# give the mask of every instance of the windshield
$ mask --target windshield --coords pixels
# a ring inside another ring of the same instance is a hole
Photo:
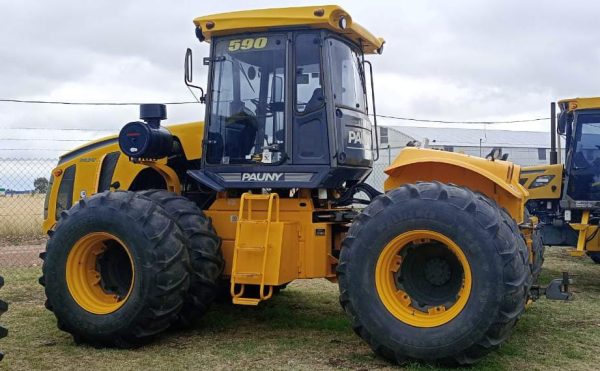
[[[285,160],[284,145],[284,99],[286,48],[286,39],[284,35],[270,34],[250,35],[252,36],[216,39],[214,47],[212,89],[210,93],[211,103],[210,107],[209,130],[207,145],[207,162],[215,164],[274,163]]]
[[[330,55],[332,70],[332,79],[334,94],[334,99],[336,104],[364,112],[366,112],[366,95],[363,83],[361,66],[358,54],[347,44],[332,37],[329,41],[331,51]]]
[[[600,200],[600,113],[587,113],[576,115],[576,134],[575,141],[571,155],[571,170],[569,176],[568,192],[569,196],[575,200]]]

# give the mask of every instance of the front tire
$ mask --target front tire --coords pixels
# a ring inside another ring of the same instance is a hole
[[[437,183],[417,183],[403,186],[377,198],[355,219],[343,244],[338,271],[341,304],[351,319],[355,332],[367,342],[377,354],[398,363],[414,360],[446,364],[472,364],[507,340],[514,326],[524,309],[531,279],[527,248],[515,222],[490,199],[465,188]]]
[[[114,346],[128,348],[145,343],[169,327],[182,307],[186,291],[189,287],[188,260],[183,233],[162,207],[148,198],[135,193],[118,191],[101,193],[80,201],[68,211],[63,212],[47,244],[47,251],[43,254],[43,275],[39,282],[44,285],[47,298],[46,306],[56,315],[59,329],[72,334],[76,342],[85,342],[101,346]]]
[[[175,221],[189,241],[187,248],[190,259],[191,272],[190,279],[190,288],[183,306],[176,322],[177,326],[186,327],[191,325],[205,314],[208,308],[215,299],[218,289],[218,280],[222,273],[225,265],[221,248],[221,241],[212,225],[211,220],[193,202],[186,198],[165,190],[148,190],[139,193],[150,198],[161,205]]]

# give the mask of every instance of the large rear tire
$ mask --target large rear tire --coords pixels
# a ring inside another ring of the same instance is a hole
[[[76,342],[85,342],[100,346],[133,347],[147,342],[170,326],[177,316],[189,287],[188,260],[183,233],[160,205],[148,198],[135,193],[118,191],[101,193],[80,201],[68,211],[63,212],[47,244],[47,251],[43,254],[43,275],[40,281],[45,287],[47,306],[56,316],[59,329],[72,334]]]
[[[175,221],[189,241],[187,248],[191,264],[190,287],[186,300],[179,314],[176,324],[183,327],[191,325],[204,314],[215,299],[218,289],[217,281],[221,275],[225,264],[221,248],[221,241],[213,227],[210,219],[190,200],[165,190],[148,190],[139,193],[150,198],[161,205]]]
[[[377,354],[398,363],[414,360],[445,364],[473,364],[507,340],[514,326],[524,309],[531,280],[527,248],[515,222],[491,200],[466,188],[436,182],[405,185],[377,198],[355,219],[343,244],[338,271],[341,304],[351,319],[354,331],[366,341]]]

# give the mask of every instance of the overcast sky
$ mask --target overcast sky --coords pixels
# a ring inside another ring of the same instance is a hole
[[[549,102],[558,98],[600,95],[600,74],[596,71],[600,61],[599,25],[600,1],[536,1],[490,0],[416,1],[349,0],[338,2],[361,24],[387,40],[384,55],[369,58],[374,62],[378,112],[382,114],[445,120],[502,120],[548,116]],[[196,56],[198,83],[205,85],[200,60],[208,51],[206,44],[199,44],[194,35],[193,17],[242,9],[316,4],[311,1],[205,1],[66,1],[0,0],[0,98],[82,101],[175,101],[192,99],[183,82],[183,57],[186,47],[193,47]],[[0,157],[18,156],[55,157],[58,151],[7,152],[1,149],[24,147],[66,149],[75,146],[78,142],[17,141],[5,140],[23,138],[85,139],[96,137],[103,132],[89,133],[19,130],[4,130],[8,128],[36,127],[45,128],[76,128],[117,131],[124,123],[137,119],[138,107],[83,107],[31,105],[0,103]],[[202,120],[204,109],[201,105],[169,106],[169,122]],[[548,122],[493,127],[526,130],[548,130]],[[390,124],[411,125],[403,122],[385,121]]]

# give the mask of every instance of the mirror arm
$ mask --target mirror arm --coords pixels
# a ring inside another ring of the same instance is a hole
[[[203,88],[199,86],[192,84],[193,78],[193,60],[191,48],[187,48],[185,56],[184,67],[184,82],[187,87],[190,91],[196,100],[201,103],[205,103],[205,93]],[[192,88],[198,89],[201,93],[199,100],[194,93],[193,94]]]
[[[375,141],[376,155],[372,162],[375,162],[380,158],[379,148],[379,138],[378,131],[377,118],[375,98],[375,94],[373,74],[373,70],[371,62],[363,59],[363,63],[369,66],[370,79],[371,91],[372,106],[373,112],[373,119],[375,135]]]

